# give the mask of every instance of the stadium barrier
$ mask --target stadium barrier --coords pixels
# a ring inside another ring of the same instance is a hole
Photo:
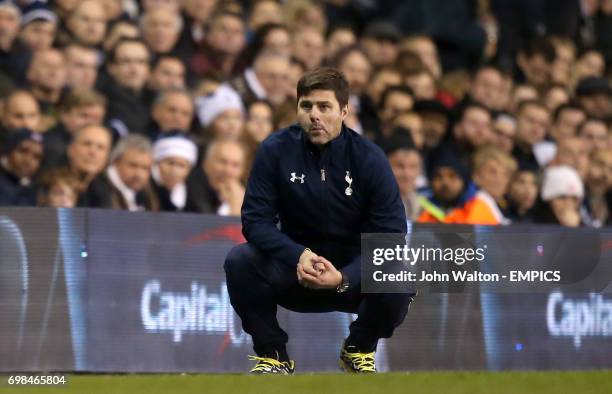
[[[163,372],[243,372],[250,366],[251,338],[243,332],[229,302],[223,269],[224,256],[233,246],[244,241],[238,219],[207,215],[161,213],[140,213],[87,209],[0,208],[0,371]],[[393,337],[380,343],[377,360],[380,370],[417,370],[588,369],[612,367],[612,288],[597,292],[568,293],[558,289],[520,294],[485,292],[477,284],[459,292],[424,292],[418,296],[405,321]],[[300,371],[335,371],[339,347],[354,316],[342,313],[316,314],[297,314],[280,308],[279,321],[290,336],[289,350]],[[603,262],[612,265],[612,233],[607,229],[597,232]],[[431,231],[432,227],[413,225],[412,234]],[[488,227],[487,232],[499,231]]]

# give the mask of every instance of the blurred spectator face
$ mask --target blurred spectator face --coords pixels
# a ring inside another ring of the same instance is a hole
[[[76,39],[84,44],[96,46],[101,44],[105,37],[107,28],[106,12],[102,3],[92,0],[83,0],[77,7],[67,20],[67,27]]]
[[[10,96],[8,100],[6,101],[2,120],[3,126],[9,129],[27,128],[36,131],[40,127],[41,117],[40,108],[38,103],[31,94],[24,92],[19,92]]]
[[[371,99],[377,104],[380,102],[382,94],[387,88],[391,86],[400,85],[402,82],[401,74],[397,71],[393,69],[386,68],[379,71],[374,74],[371,81],[368,86],[367,92]]]
[[[242,112],[237,109],[230,109],[223,112],[212,122],[211,127],[212,134],[217,138],[223,140],[237,140],[242,134],[244,122]]]
[[[295,99],[297,99],[297,94],[296,87],[301,77],[305,71],[303,67],[298,63],[292,61],[289,67],[288,79],[286,87],[286,95]]]
[[[371,65],[369,61],[361,51],[352,51],[345,57],[339,67],[339,68],[344,74],[349,84],[351,94],[357,95],[361,95],[364,91],[368,83],[371,71]]]
[[[238,55],[245,45],[245,28],[243,22],[238,17],[230,15],[223,15],[213,21],[209,31],[206,36],[206,40],[213,49],[231,55]]]
[[[356,43],[356,38],[355,34],[351,29],[345,28],[338,28],[331,33],[327,41],[326,52],[326,58],[331,59],[342,49],[346,48]]]
[[[43,155],[43,145],[39,142],[29,139],[23,141],[7,155],[8,165],[12,173],[18,177],[30,179],[35,175],[39,168]]]
[[[472,107],[465,110],[462,120],[455,125],[455,135],[459,141],[467,142],[472,147],[476,147],[495,142],[495,136],[492,130],[490,113],[482,108],[476,107]]]
[[[304,28],[295,33],[292,44],[292,51],[294,56],[299,60],[305,64],[307,69],[313,69],[321,64],[324,54],[324,37],[320,32],[312,28]]]
[[[547,109],[538,105],[534,105],[530,104],[523,107],[521,111],[517,115],[517,141],[529,146],[532,146],[540,142],[545,138],[550,122],[550,116]]]
[[[172,190],[177,185],[184,183],[191,169],[189,161],[181,157],[168,157],[158,162],[157,165],[162,183],[168,190]]]
[[[108,34],[103,44],[104,50],[110,52],[118,42],[122,39],[132,39],[140,37],[140,32],[138,28],[134,25],[130,23],[120,21],[114,24]]]
[[[421,173],[421,158],[418,152],[414,150],[399,149],[389,155],[388,159],[392,170],[399,187],[402,196],[406,196],[415,190],[416,180]]]
[[[424,111],[420,112],[423,123],[424,146],[428,149],[432,149],[439,145],[439,144],[446,132],[448,125],[447,117],[441,113],[433,111]]]
[[[584,138],[587,143],[588,152],[592,152],[593,150],[606,149],[608,146],[609,134],[608,129],[606,125],[603,121],[596,119],[591,119],[586,121],[581,127],[579,133],[580,137]]]
[[[67,80],[67,86],[75,88],[80,88],[93,89],[97,78],[98,70],[98,56],[95,50],[90,48],[76,45],[71,45],[66,48],[64,52],[66,62]]]
[[[508,192],[510,200],[517,206],[519,211],[526,211],[532,208],[536,201],[538,194],[538,188],[536,176],[533,172],[527,171],[519,171],[514,177],[511,183],[510,183]]]
[[[245,154],[243,148],[237,142],[225,141],[217,144],[212,151],[207,154],[203,163],[203,168],[209,182],[213,189],[219,190],[222,184],[229,182],[235,182],[240,180],[244,172],[245,158]]]
[[[612,97],[605,93],[597,93],[579,97],[578,101],[580,104],[590,116],[601,118],[606,118],[612,115]]]
[[[606,149],[604,150],[596,151],[589,166],[588,183],[589,190],[598,189],[604,192],[608,190],[612,185],[612,149]]]
[[[568,213],[571,213],[573,217],[579,218],[579,200],[575,197],[565,196],[553,198],[550,202],[550,206],[552,210],[554,215],[562,226],[574,226],[569,223]]]
[[[123,42],[116,49],[114,63],[109,64],[109,71],[111,75],[119,85],[126,87],[135,91],[140,91],[146,82],[150,72],[149,65],[149,52],[144,44],[136,42]]]
[[[507,153],[511,153],[513,149],[514,145],[514,140],[516,133],[516,123],[513,118],[507,117],[502,116],[497,118],[494,122],[493,126],[496,137],[495,145]]]
[[[174,88],[184,88],[186,84],[185,81],[185,72],[186,74],[185,65],[178,58],[172,57],[165,57],[160,59],[151,72],[148,83],[149,87],[153,90],[157,91],[161,91]]]
[[[266,97],[273,105],[277,106],[283,103],[287,99],[286,91],[286,87],[289,80],[289,59],[281,56],[273,55],[263,55],[255,61],[254,69],[257,79],[260,83],[266,93]]]
[[[207,22],[218,2],[218,0],[183,0],[183,7],[186,13],[198,23],[201,24]]]
[[[507,190],[512,174],[503,164],[496,160],[490,159],[485,161],[479,169],[474,173],[473,178],[475,183],[497,201],[503,198]]]
[[[398,126],[409,130],[412,139],[416,149],[420,151],[423,147],[424,143],[424,139],[423,124],[421,117],[417,114],[413,112],[409,112],[407,113],[403,113],[396,117],[393,122],[393,125],[397,127]]]
[[[45,201],[43,205],[45,206],[57,208],[75,208],[78,198],[78,192],[73,186],[68,184],[64,182],[59,181],[51,186],[46,196]]]
[[[419,100],[431,100],[435,99],[436,93],[435,82],[432,76],[429,72],[421,72],[416,74],[406,76],[404,79],[405,84],[413,90],[415,98]]]
[[[483,68],[475,76],[472,82],[470,93],[474,100],[488,107],[493,110],[499,110],[504,109],[499,107],[499,103],[498,96],[502,93],[504,80],[501,73],[497,70],[493,68]]]
[[[522,101],[531,100],[537,99],[539,96],[537,90],[533,86],[527,85],[519,85],[515,87],[512,98],[511,112],[515,112]]]
[[[161,54],[170,52],[175,46],[178,41],[181,30],[182,21],[180,14],[164,7],[157,7],[149,10],[142,16],[142,28],[143,38],[149,47],[154,53]]]
[[[179,92],[168,92],[162,102],[156,104],[152,111],[153,118],[158,125],[161,131],[167,131],[177,129],[185,132],[189,132],[194,112],[194,106],[192,100],[187,94]]]
[[[122,182],[133,191],[138,192],[144,189],[148,185],[152,163],[152,154],[149,152],[128,148],[113,164],[117,171]]]
[[[417,54],[423,64],[435,79],[439,79],[442,73],[436,45],[429,37],[416,37],[408,40],[402,44],[402,49],[411,51]]]
[[[546,94],[545,101],[547,107],[551,112],[561,105],[569,102],[570,98],[568,93],[563,87],[555,86],[548,90]]]
[[[273,52],[287,56],[291,56],[291,38],[288,31],[283,28],[277,28],[270,30],[264,39],[264,48]]]
[[[580,137],[570,137],[562,140],[558,142],[556,155],[553,164],[558,165],[567,165],[573,167],[583,180],[588,175],[589,162],[589,153],[587,141]]]
[[[94,176],[103,171],[106,166],[110,152],[111,142],[111,137],[110,132],[103,127],[99,126],[89,126],[77,133],[68,148],[67,152],[70,164],[73,169],[80,173],[84,173],[90,176]]]
[[[604,73],[605,67],[605,61],[601,53],[597,51],[589,51],[579,57],[575,65],[574,74],[575,80],[579,81],[580,80],[587,77],[602,77]]]
[[[143,9],[147,12],[150,10],[158,8],[163,8],[170,12],[179,12],[180,8],[180,0],[142,0]]]
[[[14,8],[11,6],[0,6],[0,46],[3,50],[8,51],[11,47],[14,41],[18,34],[20,26],[20,17],[16,8]]]
[[[403,92],[396,91],[388,94],[381,112],[380,115],[381,124],[386,125],[390,125],[396,117],[403,113],[411,111],[414,104],[414,100],[411,95]]]
[[[537,53],[530,57],[527,57],[520,53],[518,63],[526,78],[529,84],[536,86],[543,86],[550,82],[551,74],[552,64],[548,62],[544,56],[538,53]]]
[[[32,61],[27,71],[27,79],[33,86],[44,89],[48,91],[59,91],[65,86],[66,80],[66,70],[65,61],[62,53],[55,49],[38,50],[33,56]]]
[[[464,182],[460,175],[451,167],[440,167],[433,176],[431,183],[432,188],[435,198],[444,204],[453,204],[460,196],[464,187]]]
[[[105,115],[105,108],[101,105],[87,105],[85,106],[75,107],[67,111],[61,112],[59,116],[62,123],[70,134],[74,135],[79,130],[87,126],[94,125],[101,126]]]
[[[272,23],[282,23],[282,12],[280,6],[277,1],[271,0],[267,0],[265,1],[260,1],[254,4],[251,13],[249,20],[249,26],[252,31],[256,30],[265,24]]]
[[[575,136],[579,125],[585,120],[586,114],[582,110],[575,108],[566,108],[561,111],[552,126],[550,132],[551,136],[557,141],[561,140],[561,139]]]
[[[66,13],[72,12],[77,7],[81,0],[55,0],[54,3],[59,9]]]
[[[575,59],[575,52],[573,46],[559,43],[559,44],[555,45],[556,49],[556,57],[551,69],[551,78],[552,82],[566,86],[570,83],[572,66]]]
[[[44,20],[34,20],[23,27],[19,36],[20,36],[21,40],[33,50],[47,49],[50,48],[55,38],[56,31],[57,27],[55,23]]]
[[[262,142],[273,130],[273,114],[272,110],[267,104],[256,102],[250,106],[248,112],[248,118],[245,124],[245,131],[258,143]]]
[[[123,12],[123,7],[122,0],[100,0],[104,8],[105,12],[106,20],[111,21],[115,20],[121,17]]]
[[[368,58],[372,63],[376,67],[392,65],[396,61],[398,54],[398,47],[396,43],[388,40],[381,40],[370,37],[362,37],[361,43],[366,53],[368,54]]]

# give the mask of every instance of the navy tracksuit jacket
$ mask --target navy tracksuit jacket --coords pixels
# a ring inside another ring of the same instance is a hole
[[[297,124],[273,134],[263,142],[256,156],[250,176],[242,209],[243,233],[246,239],[266,256],[289,265],[297,265],[301,253],[308,247],[318,254],[325,256],[339,249],[359,254],[361,233],[406,233],[406,218],[398,187],[386,157],[378,146],[344,126],[339,136],[332,140],[322,152],[306,138],[300,126]],[[354,281],[359,272],[344,272]],[[276,226],[280,219],[280,231]]]

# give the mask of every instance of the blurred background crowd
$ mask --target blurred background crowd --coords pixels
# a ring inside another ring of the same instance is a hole
[[[207,0],[3,0],[0,7],[0,205],[20,206],[85,207],[158,211],[178,211],[239,215],[250,166],[259,143],[276,130],[296,122],[296,83],[304,71],[323,65],[338,67],[350,82],[350,113],[346,125],[379,145],[389,157],[409,219],[419,222],[481,224],[538,223],[600,227],[612,223],[612,0],[291,0],[229,1]]]

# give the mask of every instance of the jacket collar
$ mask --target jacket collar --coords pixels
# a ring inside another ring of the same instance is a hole
[[[349,132],[347,128],[343,122],[340,133],[338,136],[326,144],[324,145],[324,149],[319,149],[319,147],[309,141],[302,127],[298,124],[293,124],[290,128],[299,130],[300,134],[300,137],[305,148],[316,155],[332,150],[342,149],[345,145],[348,137]]]

